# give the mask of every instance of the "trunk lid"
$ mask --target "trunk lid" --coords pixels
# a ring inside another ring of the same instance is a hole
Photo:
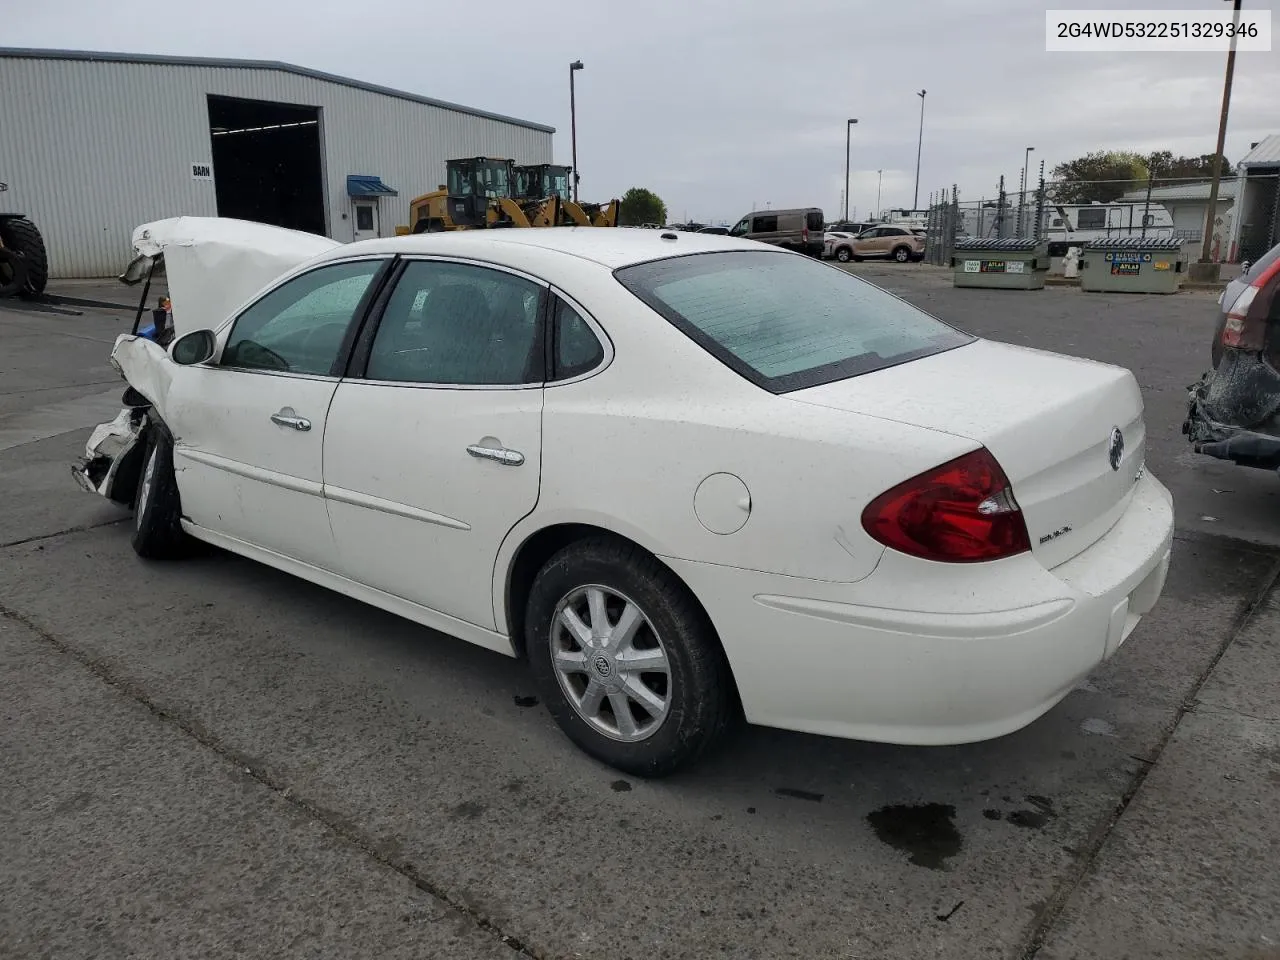
[[[789,399],[932,429],[974,441],[990,450],[1007,474],[1026,521],[1034,554],[1048,568],[1069,560],[1102,537],[1126,509],[1146,457],[1142,394],[1132,374],[1124,368],[991,341],[980,340],[939,354],[859,376],[786,394]],[[1112,466],[1113,431],[1119,429],[1124,443],[1116,468]]]

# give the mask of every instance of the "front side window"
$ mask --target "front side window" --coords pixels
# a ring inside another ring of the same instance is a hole
[[[861,374],[970,343],[974,339],[863,280],[809,258],[791,257],[763,251],[714,253],[670,258],[619,269],[614,275],[629,290],[717,358],[748,379],[778,394]]]
[[[730,234],[734,236],[741,236],[746,234],[749,230],[750,226],[750,221],[745,218],[740,221],[730,230]]]
[[[332,371],[348,328],[361,311],[363,302],[375,276],[383,265],[382,260],[364,260],[325,266],[292,279],[269,293],[250,307],[236,319],[220,361],[222,366],[329,376]]]
[[[374,380],[451,385],[483,385],[506,386],[541,382],[544,363],[540,335],[542,287],[522,277],[482,267],[434,261],[412,261],[407,264],[390,297],[372,344],[365,377]]]

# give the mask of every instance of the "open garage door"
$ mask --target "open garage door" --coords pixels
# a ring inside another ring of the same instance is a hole
[[[327,234],[318,107],[208,95],[208,105],[218,216],[250,220],[323,235]]]

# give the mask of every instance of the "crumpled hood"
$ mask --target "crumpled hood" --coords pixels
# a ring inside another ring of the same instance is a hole
[[[144,224],[136,227],[132,238],[136,256],[120,279],[128,284],[138,282],[158,256],[163,256],[177,337],[198,329],[216,329],[256,294],[280,276],[341,244],[335,240],[309,233],[233,218],[175,217]]]

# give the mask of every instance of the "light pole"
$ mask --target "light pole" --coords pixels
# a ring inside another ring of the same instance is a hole
[[[1241,13],[1241,0],[1233,0],[1233,31],[1228,53],[1213,174],[1206,216],[1200,263],[1206,264],[1210,262],[1213,229],[1217,216],[1217,206],[1219,193],[1223,153],[1236,55],[1236,41]],[[1201,268],[1198,273],[1202,274],[1198,279],[1210,278],[1216,280],[1220,271],[1216,269]]]
[[[1029,169],[1029,154],[1036,149],[1032,146],[1025,147],[1024,158],[1024,166],[1022,184],[1022,190],[1020,198],[1018,231],[1020,236],[1023,234],[1024,226],[1024,211],[1026,206],[1027,180]]]
[[[576,109],[574,85],[574,73],[584,67],[582,60],[576,60],[569,65],[570,96],[571,100],[571,132],[573,175],[573,192],[574,202],[578,203],[578,188],[580,177],[576,149]]]
[[[881,203],[882,169],[877,171],[878,175],[877,194],[877,199],[875,215],[878,219],[880,215]]]
[[[849,191],[850,169],[851,131],[853,125],[858,123],[858,119],[848,119],[846,126],[846,170],[844,184],[845,189],[844,206],[844,220],[848,222],[849,212]]]
[[[917,162],[915,186],[912,210],[918,209],[918,199],[923,130],[923,124],[925,100],[927,91],[923,89],[915,94],[920,97],[921,101],[917,158]]]

